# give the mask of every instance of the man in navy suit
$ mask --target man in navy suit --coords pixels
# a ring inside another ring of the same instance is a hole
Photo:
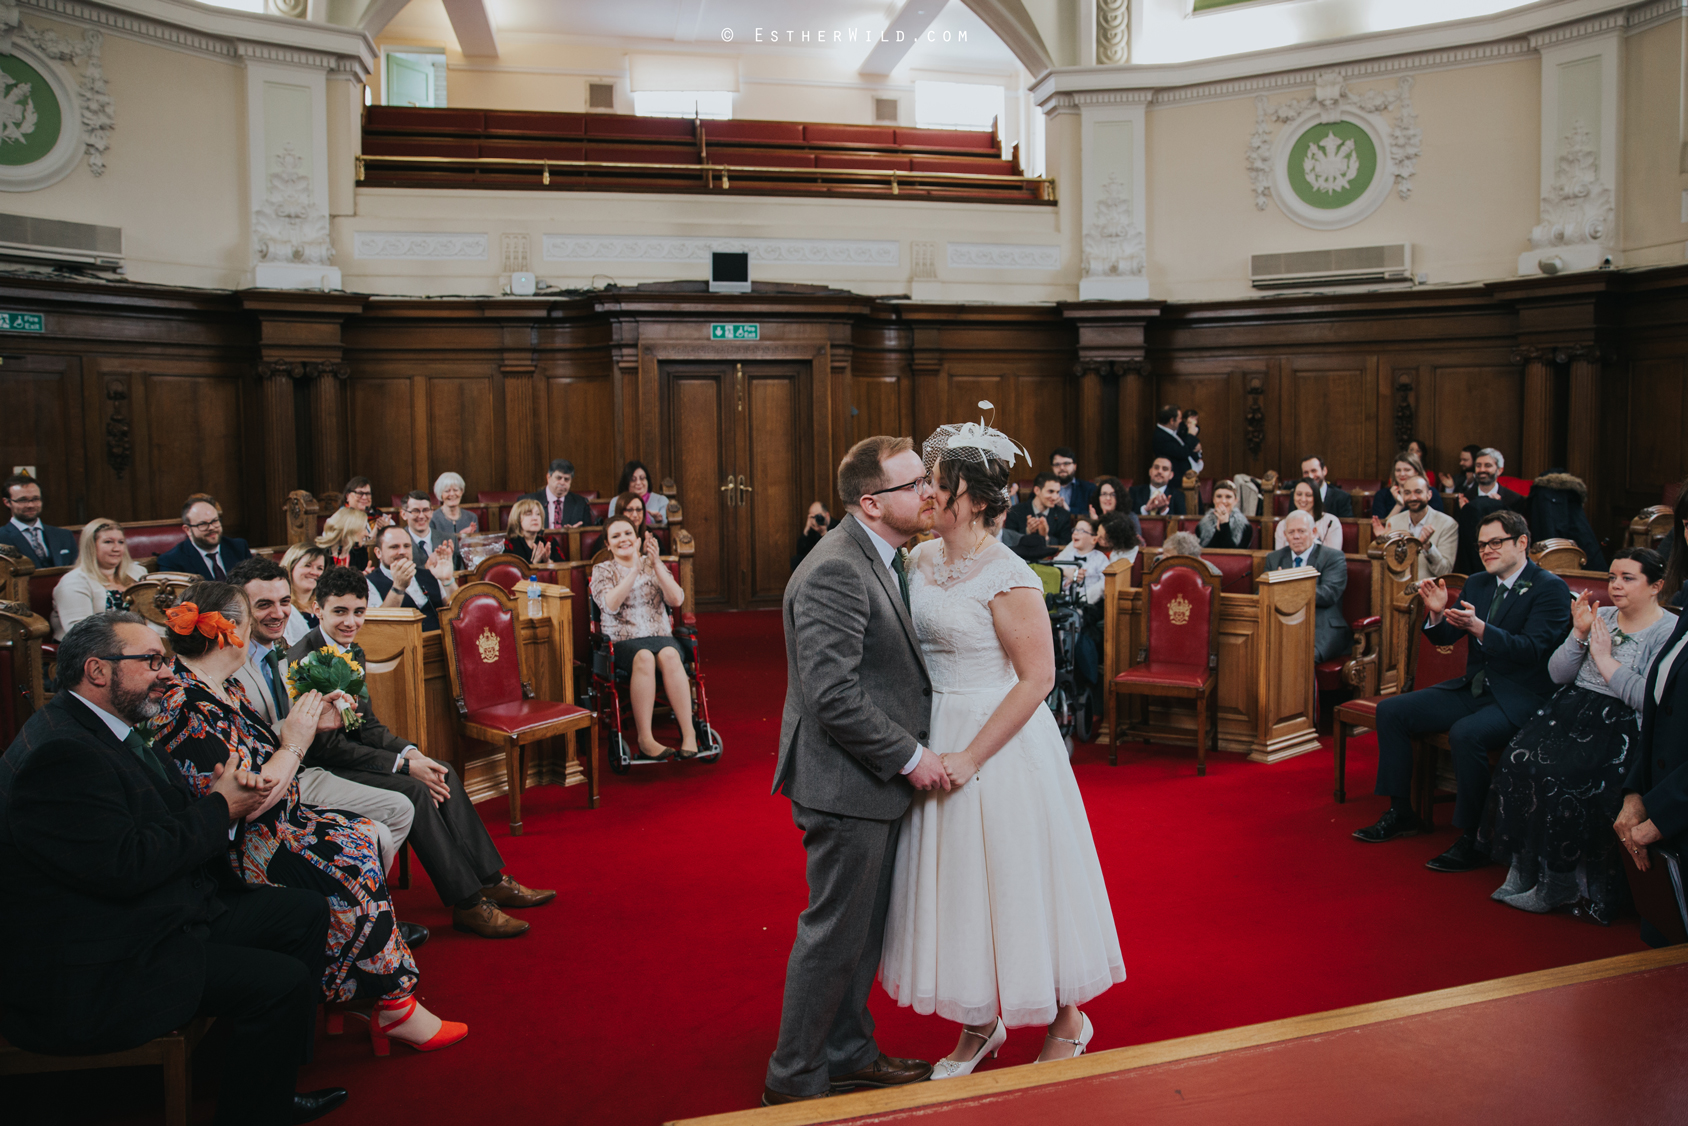
[[[1324,511],[1340,518],[1353,517],[1352,497],[1343,488],[1327,483],[1328,469],[1322,457],[1315,454],[1304,458],[1300,465],[1301,476],[1316,482]]]
[[[1491,514],[1480,527],[1478,546],[1486,570],[1467,581],[1456,605],[1441,579],[1423,581],[1418,588],[1426,609],[1425,636],[1435,645],[1451,645],[1468,633],[1466,674],[1427,689],[1387,698],[1377,710],[1379,760],[1376,793],[1391,797],[1391,807],[1374,825],[1354,832],[1354,838],[1373,844],[1422,831],[1426,826],[1411,809],[1412,737],[1444,731],[1449,735],[1457,782],[1457,797],[1453,823],[1463,834],[1450,849],[1426,864],[1434,871],[1465,872],[1484,865],[1488,859],[1477,850],[1475,837],[1486,803],[1490,775],[1488,755],[1501,749],[1555,690],[1546,662],[1569,631],[1571,596],[1565,581],[1528,560],[1528,523],[1521,514],[1504,509]]]
[[[1184,515],[1186,511],[1184,492],[1178,485],[1173,464],[1165,455],[1156,455],[1148,471],[1148,482],[1132,485],[1128,491],[1127,510],[1132,514],[1156,516],[1173,515]]]
[[[1052,452],[1050,462],[1051,470],[1059,485],[1059,503],[1072,517],[1087,516],[1096,501],[1098,490],[1096,485],[1077,476],[1076,452],[1065,446],[1057,448]]]
[[[1679,618],[1673,632],[1647,675],[1639,739],[1624,784],[1624,806],[1613,827],[1639,868],[1645,871],[1649,863],[1648,846],[1658,843],[1680,844],[1688,827],[1688,674],[1688,613]],[[1665,945],[1664,938],[1644,919],[1641,936],[1653,946]]]
[[[369,582],[382,597],[381,605],[388,608],[410,608],[422,611],[424,631],[439,630],[437,611],[445,607],[457,588],[449,557],[437,552],[432,558],[437,562],[433,572],[416,567],[412,553],[412,541],[406,527],[394,525],[381,530],[376,545],[376,556],[380,565],[368,575]]]
[[[39,519],[44,500],[39,485],[33,478],[23,474],[14,474],[4,481],[5,503],[12,518],[0,528],[0,542],[15,547],[39,567],[74,566],[78,557],[78,540],[76,535],[65,529],[45,524]]]
[[[252,555],[243,539],[224,537],[220,514],[214,500],[201,494],[185,503],[182,510],[182,526],[188,538],[157,558],[157,570],[163,572],[185,572],[216,581],[225,581],[228,572]]]
[[[1200,444],[1195,434],[1185,435],[1178,430],[1184,414],[1176,405],[1166,405],[1157,412],[1157,425],[1151,435],[1151,451],[1154,458],[1167,458],[1172,470],[1172,482],[1181,486],[1185,472],[1193,469],[1200,475],[1205,465],[1199,454]]]
[[[549,464],[546,487],[518,498],[537,500],[545,510],[544,529],[563,529],[582,526],[593,523],[593,514],[585,498],[571,491],[572,481],[575,471],[573,464],[566,459],[555,459]]]

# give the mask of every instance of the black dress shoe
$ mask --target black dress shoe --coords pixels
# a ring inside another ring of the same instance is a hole
[[[305,1093],[297,1093],[293,1096],[291,1121],[295,1123],[306,1123],[322,1117],[340,1106],[348,1097],[347,1089],[335,1087],[321,1089]]]
[[[1404,813],[1391,806],[1376,823],[1370,826],[1353,832],[1352,837],[1366,843],[1382,843],[1399,837],[1416,835],[1429,828],[1418,817],[1408,812]]]
[[[428,941],[431,933],[428,928],[422,925],[401,920],[397,922],[398,931],[408,947],[413,951]]]
[[[794,1095],[781,1092],[765,1086],[764,1093],[760,1104],[765,1107],[825,1098],[830,1096],[831,1091],[824,1092],[812,1095]]]
[[[1455,873],[1472,871],[1485,866],[1491,862],[1489,857],[1478,849],[1473,838],[1462,836],[1447,851],[1427,862],[1426,867],[1434,871]]]

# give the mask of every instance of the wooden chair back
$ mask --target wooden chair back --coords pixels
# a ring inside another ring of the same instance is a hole
[[[1674,510],[1666,505],[1655,505],[1644,509],[1631,521],[1626,532],[1626,547],[1645,547],[1658,550],[1663,542],[1671,535],[1674,525]]]
[[[183,591],[196,582],[201,581],[198,575],[180,572],[153,572],[144,579],[133,584],[124,592],[124,599],[129,608],[157,626],[166,625],[165,611],[174,606]]]
[[[494,582],[480,581],[463,585],[439,616],[451,691],[460,715],[488,707],[517,702],[532,694],[531,681],[525,673],[517,631],[517,601],[506,589]]]
[[[1573,539],[1551,537],[1531,544],[1529,552],[1531,559],[1544,569],[1556,573],[1580,570],[1585,567],[1587,560],[1585,552]]]
[[[1222,577],[1217,566],[1192,556],[1167,556],[1157,561],[1144,576],[1142,646],[1137,662],[1162,663],[1217,668],[1219,605]]]
[[[51,628],[47,620],[33,613],[25,603],[0,599],[0,754],[8,746],[31,714],[46,704],[44,644],[51,638]]]
[[[1410,619],[1412,644],[1403,669],[1402,692],[1410,692],[1465,675],[1469,635],[1463,634],[1451,645],[1438,646],[1425,637],[1423,626],[1427,615],[1420,596],[1415,592],[1411,597]],[[1467,577],[1462,575],[1450,575],[1443,578],[1452,599],[1462,590]]]

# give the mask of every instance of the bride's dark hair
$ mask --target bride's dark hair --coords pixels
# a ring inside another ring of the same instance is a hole
[[[936,478],[939,485],[951,494],[945,511],[953,511],[960,492],[960,485],[965,481],[967,494],[983,506],[979,514],[987,526],[1008,509],[1011,467],[1009,462],[989,457],[983,463],[971,457],[941,457],[937,463]]]

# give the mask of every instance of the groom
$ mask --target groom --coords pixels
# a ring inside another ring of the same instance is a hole
[[[859,1087],[884,1087],[926,1080],[933,1069],[927,1062],[887,1057],[876,1045],[867,1001],[880,959],[900,822],[914,791],[950,786],[939,758],[925,745],[932,690],[907,607],[907,582],[899,547],[934,523],[935,509],[920,458],[909,439],[877,435],[853,445],[840,464],[836,486],[849,514],[796,569],[786,588],[783,612],[789,679],[774,789],[791,800],[794,821],[803,834],[810,897],[789,958],[778,1044],[768,1066],[763,1106],[823,1097]]]

